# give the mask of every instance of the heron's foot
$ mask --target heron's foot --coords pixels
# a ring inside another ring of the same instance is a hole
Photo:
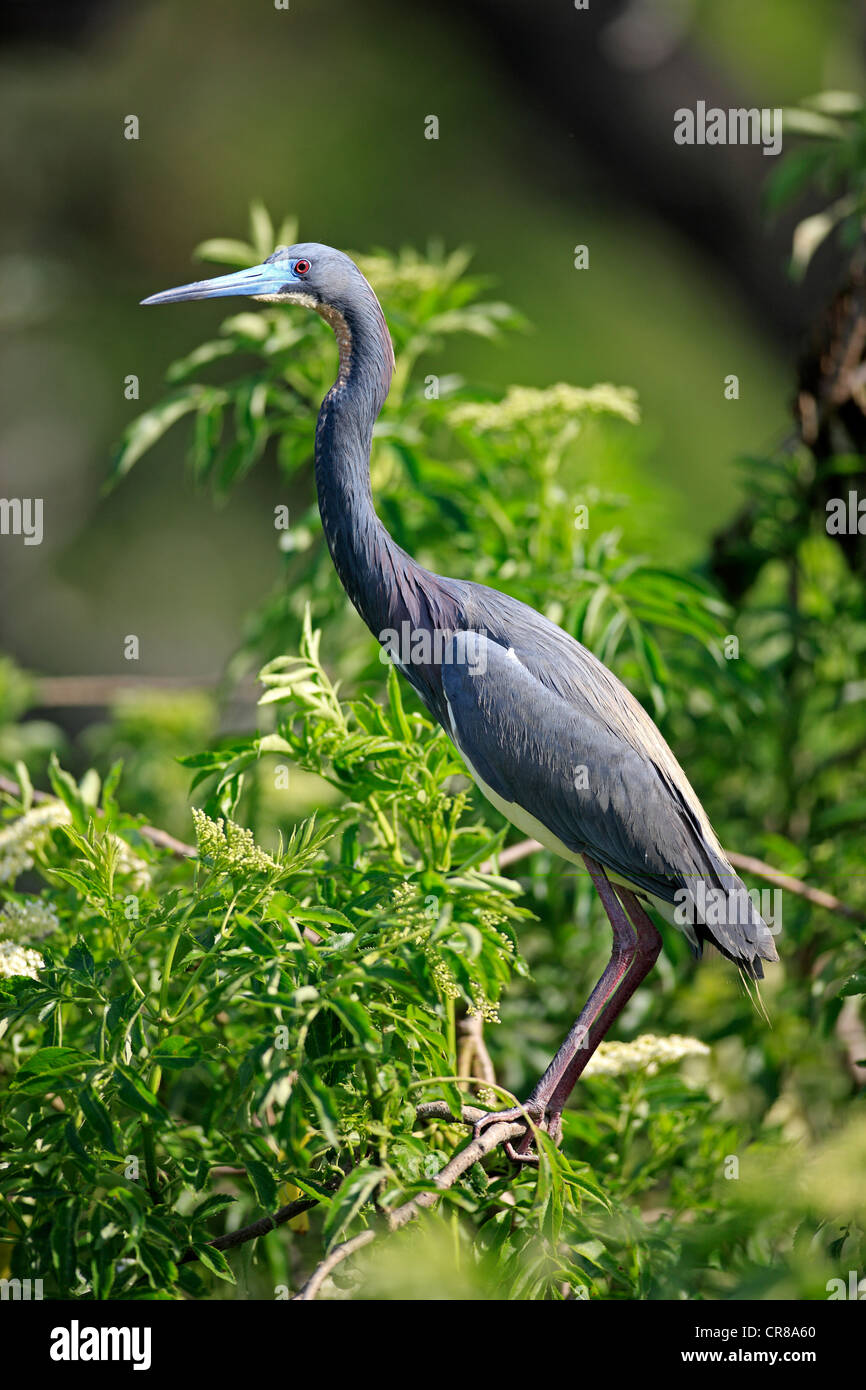
[[[529,1099],[524,1105],[498,1111],[493,1111],[481,1117],[473,1127],[473,1137],[477,1139],[494,1123],[526,1123],[527,1117],[536,1126],[549,1134],[556,1145],[561,1140],[561,1112],[546,1111],[541,1103]],[[526,1133],[515,1140],[505,1140],[502,1146],[509,1158],[516,1163],[538,1165],[539,1157],[532,1147],[533,1132],[527,1123]]]

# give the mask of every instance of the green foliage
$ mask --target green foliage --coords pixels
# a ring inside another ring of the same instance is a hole
[[[34,1269],[62,1296],[163,1296],[170,1287],[201,1292],[201,1272],[181,1257],[207,1240],[215,1217],[235,1199],[215,1192],[209,1174],[221,1165],[243,1165],[249,1186],[238,1199],[250,1207],[272,1209],[286,1184],[319,1196],[331,1241],[379,1188],[404,1178],[413,1146],[414,1094],[423,1078],[454,1076],[455,1003],[490,1015],[518,958],[513,925],[527,913],[513,902],[518,887],[485,868],[498,837],[465,815],[467,796],[447,789],[459,766],[443,735],[403,711],[395,678],[386,709],[365,698],[343,707],[317,660],[317,638],[307,629],[299,663],[270,676],[269,698],[293,702],[299,726],[256,742],[251,757],[280,746],[351,794],[338,818],[300,825],[285,845],[269,854],[231,820],[196,815],[199,861],[185,873],[159,861],[114,802],[114,789],[90,775],[80,787],[57,771],[54,830],[25,826],[20,835],[49,885],[57,924],[39,948],[45,960],[33,979],[16,975],[5,982],[3,1016],[19,1062],[5,1098],[3,1189],[15,1244],[14,1268]],[[345,1168],[373,1160],[361,1199],[345,1202]],[[427,1084],[425,1094],[459,1104],[455,1082]],[[235,752],[221,785],[226,792],[243,757]],[[225,1261],[211,1251],[209,1269],[228,1279]],[[41,1033],[41,1046],[25,1043],[23,1031]],[[18,823],[35,814],[22,803]]]
[[[237,1277],[234,1262],[206,1243],[223,1228],[230,1208],[233,1228],[303,1194],[316,1199],[315,1223],[325,1250],[411,1194],[424,1192],[458,1139],[458,1131],[418,1123],[415,1101],[443,1098],[455,1114],[467,1089],[458,1076],[456,1012],[469,1008],[492,1020],[511,972],[524,970],[513,928],[528,912],[515,901],[518,886],[494,872],[498,838],[472,815],[466,792],[454,789],[459,765],[443,734],[403,707],[396,673],[390,671],[387,703],[340,700],[319,661],[318,638],[307,625],[299,658],[274,663],[265,671],[266,700],[280,715],[274,732],[189,761],[225,813],[250,760],[287,757],[340,788],[340,814],[300,825],[286,844],[267,852],[227,816],[197,812],[198,860],[178,863],[157,854],[116,804],[114,786],[54,773],[54,815],[20,832],[50,890],[39,898],[10,895],[22,918],[49,932],[37,942],[44,964],[4,980],[2,1015],[10,1079],[2,1100],[4,1231],[13,1276],[42,1278],[56,1296],[134,1298],[199,1295]],[[444,1198],[464,1266],[465,1297],[722,1297],[767,1274],[801,1292],[805,1271],[787,1260],[784,1221],[773,1222],[772,1265],[753,1253],[754,1186],[773,1152],[764,1152],[742,1200],[732,1192],[721,1239],[708,1250],[710,1220],[717,1222],[724,1161],[740,1142],[703,1093],[669,1071],[678,1053],[662,1046],[610,1061],[585,1082],[580,1111],[568,1115],[562,1153],[543,1141],[540,1171],[515,1179],[505,1159],[472,1170]],[[395,1256],[373,1258],[370,1285],[398,1297],[398,1263],[436,1235],[435,1224],[424,1237],[399,1237]],[[820,1231],[829,1200],[815,1182],[794,1207]],[[661,1187],[667,1191],[662,1216],[642,1215],[639,1206]],[[709,1264],[698,1288],[686,1253]],[[11,808],[13,826],[35,816],[25,802]],[[268,1273],[248,1268],[244,1277],[260,1289]],[[826,1255],[826,1278],[845,1264]]]
[[[803,136],[807,142],[784,160],[769,183],[768,206],[776,209],[808,188],[815,188],[829,203],[819,211],[803,219],[794,230],[790,271],[798,278],[804,275],[814,254],[830,234],[838,229],[845,245],[851,248],[861,235],[866,205],[866,108],[860,95],[842,91],[825,91],[784,112],[784,135]]]
[[[0,656],[0,764],[11,768],[20,758],[42,773],[52,751],[61,751],[64,737],[58,728],[44,720],[29,719],[25,722],[22,717],[36,702],[36,685],[9,658]]]
[[[267,668],[265,700],[279,712],[276,731],[189,761],[212,787],[213,817],[197,812],[198,859],[179,862],[158,854],[117,806],[114,786],[53,773],[56,797],[36,824],[25,800],[8,811],[49,889],[38,898],[9,894],[38,939],[42,965],[3,981],[4,1063],[11,1075],[2,1099],[4,1235],[13,1276],[42,1278],[57,1297],[146,1298],[213,1294],[219,1281],[241,1280],[256,1290],[296,1280],[267,1249],[242,1267],[206,1242],[303,1194],[315,1199],[316,1246],[299,1251],[302,1266],[409,1195],[427,1190],[460,1133],[416,1120],[415,1101],[444,1099],[455,1113],[468,1089],[458,1076],[456,1014],[468,1008],[493,1021],[503,988],[522,965],[513,928],[528,913],[515,899],[519,888],[492,867],[500,839],[477,820],[454,779],[460,768],[443,734],[403,707],[396,673],[389,674],[387,703],[341,701],[320,663],[317,637],[307,625],[300,655]],[[680,1053],[661,1044],[631,1053],[620,1045],[583,1085],[580,1109],[568,1115],[562,1153],[543,1141],[540,1170],[515,1176],[504,1158],[473,1169],[444,1198],[444,1211],[422,1234],[396,1236],[393,1253],[372,1257],[362,1288],[396,1298],[420,1247],[430,1264],[423,1294],[492,1298],[733,1296],[761,1281],[768,1296],[801,1296],[855,1259],[856,1229],[805,1264],[789,1244],[793,1214],[818,1237],[839,1207],[818,1175],[781,1210],[766,1200],[766,1166],[787,1161],[767,1138],[755,1158],[702,1090],[700,1068],[689,1083],[670,1070]],[[268,851],[226,816],[249,760],[278,757],[315,772],[341,790],[340,814],[301,824],[286,844]],[[862,1160],[862,1127],[825,1158],[819,1174]],[[721,1177],[732,1152],[750,1175],[743,1192]],[[451,1228],[450,1263],[436,1233]]]
[[[267,1297],[303,1283],[327,1249],[370,1227],[383,1234],[355,1264],[340,1266],[326,1292],[388,1298],[825,1298],[827,1280],[864,1267],[863,1120],[851,1103],[852,1037],[862,1036],[863,924],[785,893],[782,966],[767,973],[768,1030],[722,960],[695,970],[681,936],[670,932],[655,977],[636,994],[619,1025],[630,1042],[605,1045],[566,1113],[560,1151],[539,1136],[540,1167],[517,1171],[500,1152],[473,1166],[417,1224],[387,1235],[385,1214],[424,1191],[466,1137],[460,1124],[417,1116],[418,1103],[495,1104],[502,1090],[480,1081],[463,1020],[481,1016],[498,1079],[519,1098],[545,1065],[602,965],[607,942],[589,886],[545,852],[520,862],[520,883],[497,870],[507,827],[468,784],[462,764],[347,607],[323,545],[313,502],[280,533],[285,570],[279,590],[253,619],[234,673],[265,660],[258,728],[216,737],[216,704],[198,695],[125,695],[86,740],[95,766],[77,780],[48,755],[56,739],[28,740],[29,682],[9,665],[0,668],[0,760],[19,785],[0,821],[0,1274],[44,1279],[47,1296],[88,1298]],[[429,369],[433,354],[460,332],[493,337],[518,322],[467,270],[466,256],[437,252],[359,258],[386,304],[400,372],[374,441],[374,493],[396,539],[432,567],[493,583],[538,606],[581,638],[651,703],[729,845],[758,853],[862,910],[863,593],[806,503],[807,457],[753,460],[751,578],[733,610],[703,577],[667,567],[663,528],[643,527],[652,558],[627,554],[623,536],[645,504],[633,468],[638,406],[627,388],[513,387],[501,398]],[[170,369],[170,396],[131,426],[116,464],[120,477],[182,416],[192,416],[191,468],[219,496],[267,456],[306,498],[315,410],[333,375],[333,346],[316,316],[268,306],[227,319],[219,336]],[[251,243],[206,243],[200,254],[239,266],[261,260],[276,239],[264,209],[253,209]],[[310,1204],[287,1225],[225,1254],[210,1242],[302,1198]],[[192,836],[184,786],[190,776],[196,849],[166,851],[143,822]],[[606,472],[628,482],[629,498],[591,479]],[[45,775],[50,799],[37,801],[31,783]],[[729,635],[739,637],[739,659],[722,655]]]
[[[188,830],[188,777],[177,761],[193,747],[198,748],[214,737],[218,720],[217,704],[213,696],[198,690],[145,689],[120,689],[113,700],[105,722],[94,725],[87,732],[84,742],[87,755],[99,766],[109,767],[114,760],[122,759],[124,769],[122,792],[123,804],[169,831],[182,835]]]

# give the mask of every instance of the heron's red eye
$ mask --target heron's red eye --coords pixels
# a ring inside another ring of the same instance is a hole
[[[295,263],[295,272],[302,275],[306,274],[310,268],[310,262],[304,258]]]

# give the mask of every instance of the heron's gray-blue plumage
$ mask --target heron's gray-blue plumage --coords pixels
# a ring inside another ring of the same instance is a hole
[[[518,806],[572,853],[586,855],[638,891],[662,903],[672,903],[677,891],[703,885],[748,902],[744,886],[726,857],[687,778],[649,715],[612,673],[571,636],[522,603],[485,586],[435,575],[417,564],[390,536],[374,511],[369,475],[369,457],[374,425],[388,392],[394,365],[393,348],[378,299],[355,263],[341,252],[314,242],[280,249],[258,268],[152,296],[153,303],[237,293],[279,302],[298,302],[319,312],[335,331],[340,354],[339,375],[320,408],[315,446],[317,492],[324,531],[337,572],[354,605],[378,639],[408,623],[413,633],[474,634],[484,643],[484,661],[444,659],[433,643],[429,662],[411,661],[401,668],[428,709],[451,736],[477,776],[507,807]],[[773,937],[751,903],[742,916],[717,921],[698,918],[690,935],[697,948],[707,938],[751,975],[762,975],[761,960],[777,960]],[[577,772],[586,769],[586,786]]]
[[[689,934],[697,950],[706,938],[753,976],[762,976],[761,960],[777,960],[772,937],[719,843],[695,793],[667,743],[643,707],[589,650],[523,603],[480,585],[430,574],[415,563],[383,533],[375,534],[365,568],[377,577],[361,598],[359,610],[377,635],[408,622],[411,632],[426,630],[455,634],[438,664],[408,663],[402,671],[481,780],[505,802],[522,808],[576,855],[587,853],[638,891],[688,911],[690,901],[675,896],[702,883],[738,907],[707,926],[699,913]],[[473,633],[471,649],[459,640]]]
[[[724,912],[710,929],[698,918],[690,934],[698,948],[705,933],[723,953],[757,976],[761,974],[760,958],[776,959],[769,932],[719,845],[681,768],[644,711],[648,735],[640,742],[629,736],[636,716],[631,696],[583,646],[559,640],[555,632],[534,632],[531,650],[521,644],[526,629],[520,619],[507,625],[507,644],[487,638],[473,668],[463,659],[442,668],[454,740],[479,776],[503,802],[518,806],[547,829],[572,855],[589,854],[615,876],[652,899],[680,906],[686,924],[699,881],[740,910]]]
[[[753,976],[762,976],[761,960],[778,959],[771,935],[726,857],[685,774],[649,715],[617,678],[573,637],[518,600],[482,585],[436,575],[420,566],[392,539],[374,511],[368,465],[373,426],[389,389],[393,361],[391,342],[377,299],[351,261],[340,273],[343,295],[333,293],[325,315],[336,329],[341,355],[340,374],[321,407],[316,434],[316,475],[321,517],[334,563],[351,600],[378,639],[408,622],[411,632],[481,633],[486,644],[486,674],[474,673],[471,661],[412,662],[401,668],[420,697],[482,779],[507,803],[518,804],[574,853],[587,853],[638,890],[671,904],[677,891],[703,885],[736,897],[744,909],[709,925],[698,917],[690,934],[697,949],[706,938]],[[321,249],[307,243],[287,255],[321,256]],[[585,766],[587,787],[574,774]]]

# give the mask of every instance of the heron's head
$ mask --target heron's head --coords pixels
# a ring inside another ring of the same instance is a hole
[[[243,296],[274,303],[298,303],[318,311],[332,310],[345,317],[372,297],[370,286],[354,262],[341,251],[318,243],[301,243],[288,247],[280,247],[260,265],[226,275],[194,282],[153,295],[141,302],[146,305],[163,304],[220,297]]]
[[[372,288],[354,262],[342,251],[317,243],[304,243],[279,248],[260,265],[226,275],[199,281],[158,293],[142,301],[145,306],[231,296],[244,296],[271,303],[297,303],[318,312],[334,328],[340,352],[340,374],[337,385],[346,381],[354,367],[373,374],[372,409],[377,410],[387,393],[394,367],[393,348],[382,311]]]
[[[177,304],[189,299],[222,299],[231,295],[242,295],[271,304],[300,304],[314,310],[334,328],[342,368],[337,382],[345,382],[354,367],[374,374],[375,410],[387,396],[393,370],[393,349],[386,321],[373,290],[349,256],[319,242],[300,242],[295,246],[280,246],[262,264],[210,279],[200,279],[142,300],[142,304]]]

